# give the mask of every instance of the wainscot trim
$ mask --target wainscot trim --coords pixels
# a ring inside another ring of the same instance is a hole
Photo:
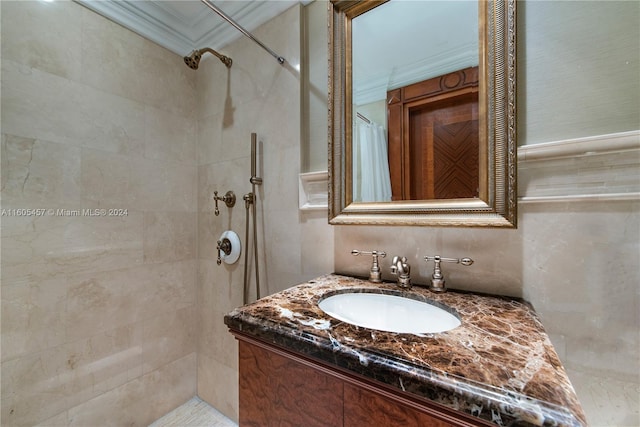
[[[635,201],[640,200],[640,130],[522,146],[518,147],[518,202],[523,203],[592,202]]]

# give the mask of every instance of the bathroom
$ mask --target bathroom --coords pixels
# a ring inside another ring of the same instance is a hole
[[[223,231],[232,229],[244,238],[245,210],[242,201],[214,216],[213,193],[233,190],[239,198],[250,190],[250,133],[259,134],[259,170],[264,182],[257,190],[259,264],[262,294],[271,294],[330,272],[363,276],[369,267],[367,261],[350,255],[352,249],[375,249],[410,258],[415,282],[424,283],[431,270],[420,258],[435,252],[447,256],[471,256],[476,262],[467,269],[448,268],[450,287],[522,297],[536,308],[592,426],[640,426],[639,397],[640,200],[638,186],[640,113],[639,44],[639,2],[518,2],[518,145],[524,153],[534,145],[578,139],[607,143],[618,137],[633,138],[635,149],[589,156],[550,159],[544,163],[519,159],[518,229],[328,225],[327,210],[300,210],[299,173],[327,171],[327,2],[318,0],[293,5],[251,32],[288,60],[283,67],[245,36],[219,49],[234,60],[230,70],[212,57],[204,57],[197,72],[188,68],[179,56],[73,1],[0,1],[2,53],[2,210],[1,224],[2,326],[2,426],[113,425],[146,426],[196,396],[236,422],[238,418],[238,346],[222,319],[227,312],[243,304],[243,259],[233,265],[216,265],[216,242]],[[72,215],[84,209],[115,210],[113,216]],[[19,209],[46,209],[45,214],[11,215]],[[600,197],[582,197],[598,184]]]

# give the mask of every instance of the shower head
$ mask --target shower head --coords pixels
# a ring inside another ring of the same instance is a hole
[[[230,68],[232,64],[232,59],[224,55],[219,54],[218,52],[210,48],[204,48],[202,49],[197,49],[193,51],[187,56],[183,58],[186,65],[193,70],[197,70],[203,53],[208,52],[212,54],[218,58],[224,63],[227,68]]]
[[[197,71],[201,57],[199,50],[194,50],[187,56],[183,58],[186,65],[190,68]]]

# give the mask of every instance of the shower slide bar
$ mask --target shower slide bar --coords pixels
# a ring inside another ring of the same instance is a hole
[[[201,0],[204,4],[233,26],[264,49],[275,58],[281,65],[285,63],[285,59],[277,54],[265,45],[250,33],[237,23],[216,6],[209,0]]]
[[[251,192],[243,196],[246,211],[245,214],[245,247],[244,280],[243,299],[244,305],[249,302],[250,285],[249,268],[249,235],[250,224],[249,217],[252,215],[254,264],[255,271],[256,291],[256,298],[260,300],[261,296],[259,273],[258,240],[257,242],[257,227],[256,206],[257,202],[256,185],[262,185],[263,181],[262,178],[257,176],[257,133],[251,133],[251,176],[249,180],[251,184],[252,188]],[[250,208],[252,214],[250,216]]]

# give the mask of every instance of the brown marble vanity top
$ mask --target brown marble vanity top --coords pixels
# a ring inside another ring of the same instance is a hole
[[[585,417],[572,386],[550,341],[532,307],[522,300],[462,292],[433,293],[424,288],[416,287],[403,292],[412,298],[446,306],[461,320],[461,326],[446,332],[420,335],[386,332],[354,326],[334,319],[320,309],[317,304],[329,294],[358,291],[396,292],[400,289],[393,283],[374,284],[364,280],[334,274],[330,274],[293,287],[234,310],[225,316],[225,323],[232,329],[312,358],[392,386],[396,388],[498,425],[586,426]]]

